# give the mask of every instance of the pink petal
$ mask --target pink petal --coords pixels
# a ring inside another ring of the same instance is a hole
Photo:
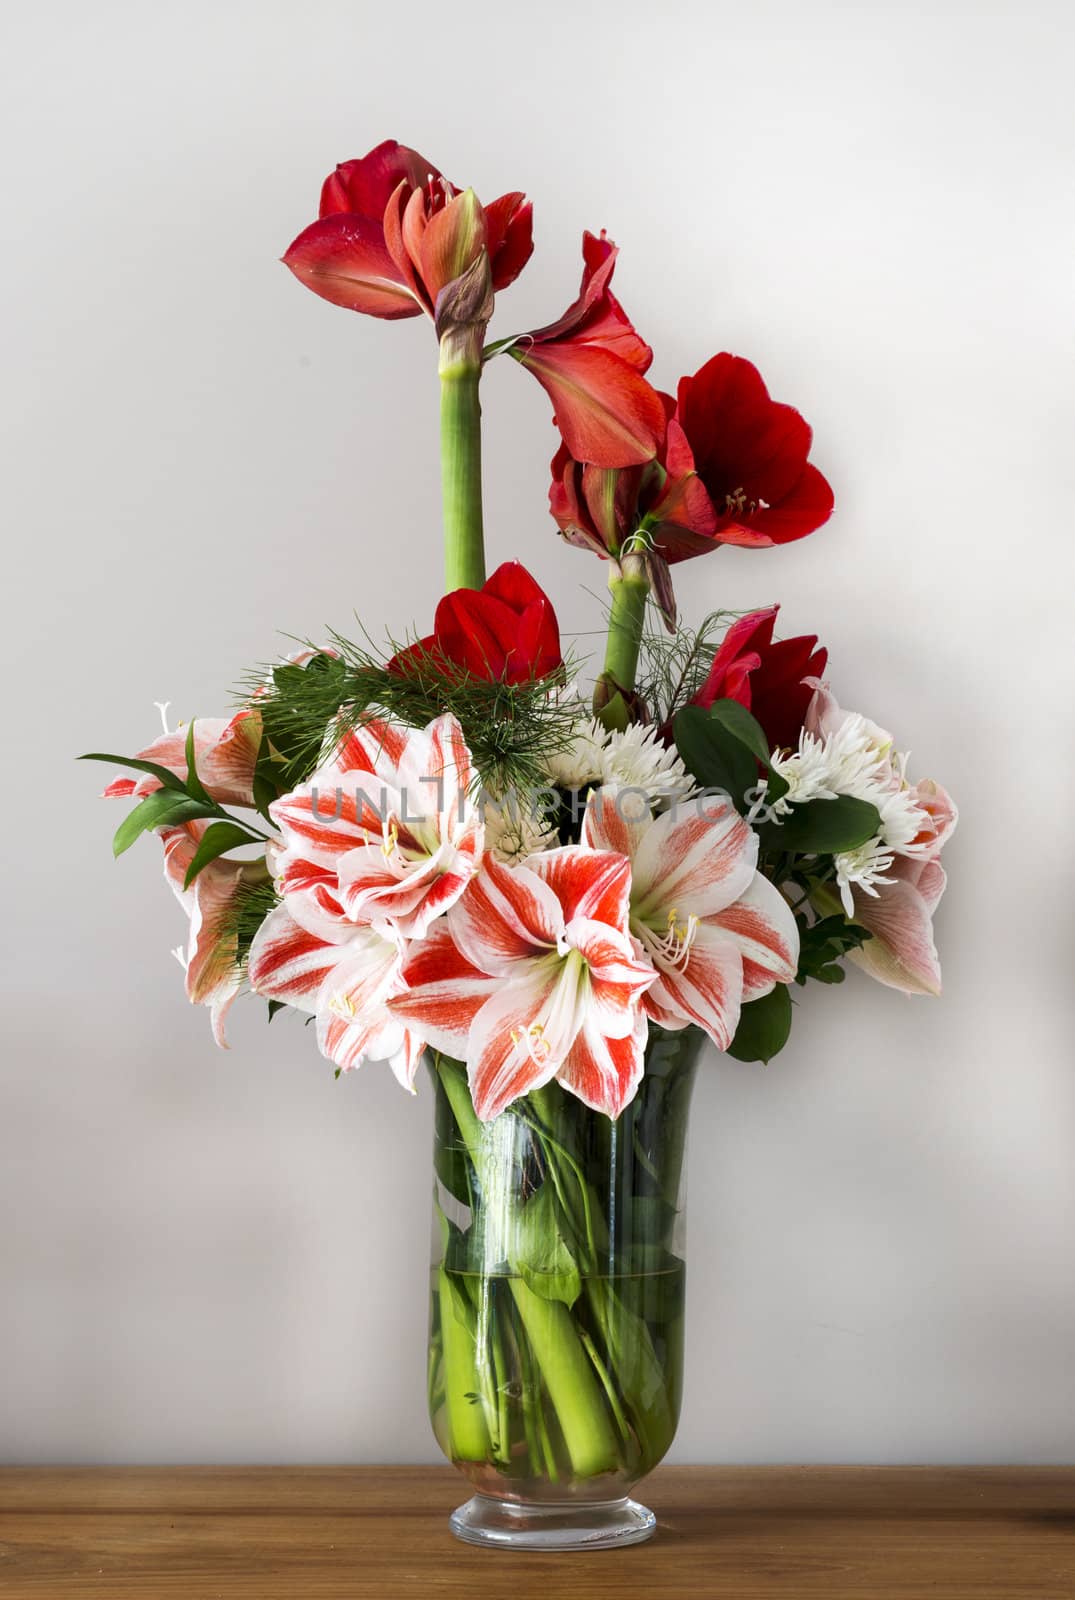
[[[908,994],[940,995],[941,989],[940,964],[933,937],[931,906],[913,883],[898,877],[893,883],[879,884],[876,896],[855,894],[855,921],[868,928],[873,936],[861,948],[850,953],[850,959],[877,981]]]

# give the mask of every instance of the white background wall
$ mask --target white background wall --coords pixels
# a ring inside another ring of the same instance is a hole
[[[538,255],[498,309],[498,335],[550,319],[575,293],[581,228],[607,226],[624,249],[616,287],[658,353],[655,378],[667,386],[720,347],[747,355],[810,420],[839,508],[828,528],[780,552],[723,551],[680,571],[688,615],[783,600],[783,631],[822,634],[839,698],[887,724],[963,805],[939,927],[947,987],[941,1002],[909,1001],[860,979],[804,995],[789,1049],[767,1070],[707,1059],[693,1124],[688,1404],[676,1448],[680,1460],[1064,1460],[1075,1449],[1075,1099],[1071,1054],[1072,155],[1070,7],[1044,3],[717,3],[374,6],[363,1],[44,4],[5,12],[1,106],[5,540],[4,1055],[0,1103],[0,1458],[11,1461],[431,1460],[423,1394],[430,1095],[411,1103],[378,1068],[338,1083],[297,1021],[238,1007],[231,1054],[218,1054],[168,952],[184,932],[151,843],[111,863],[116,809],[93,798],[107,773],[72,762],[86,748],[134,749],[156,731],[158,698],[183,717],[221,712],[241,671],[324,624],[424,622],[439,594],[435,347],[424,323],[380,324],[328,307],[295,285],[276,258],[314,212],[323,173],[389,135],[411,143],[487,198],[518,186],[536,199]],[[507,361],[488,374],[488,513],[492,559],[521,556],[554,593],[568,628],[592,628],[603,575],[585,555],[559,548],[544,503],[553,434],[540,388]]]

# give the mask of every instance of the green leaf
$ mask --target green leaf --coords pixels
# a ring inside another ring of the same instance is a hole
[[[230,849],[240,846],[254,844],[258,842],[244,827],[233,821],[219,821],[211,824],[205,831],[185,875],[184,888],[188,888],[204,867]]]
[[[185,756],[187,767],[186,787],[189,794],[194,798],[208,804],[212,804],[209,794],[205,789],[197,773],[195,754],[195,723],[193,719],[188,726],[185,747]]]
[[[780,849],[812,854],[831,854],[856,848],[879,832],[881,824],[879,812],[873,804],[850,796],[842,795],[832,799],[816,799],[794,807],[790,813],[779,821],[766,824],[763,833],[764,843]]]
[[[752,753],[761,764],[768,768],[771,753],[762,727],[748,710],[734,699],[720,699],[713,702],[709,710],[710,718],[722,726]]]
[[[737,1031],[726,1052],[738,1060],[748,1062],[759,1061],[766,1063],[782,1049],[790,1032],[792,1013],[790,994],[786,984],[778,983],[769,994],[743,1005]]]
[[[267,1001],[268,1013],[268,1022],[271,1023],[277,1014],[286,1008],[286,1002],[273,999]]]
[[[86,753],[76,759],[95,761],[132,768],[149,774],[157,778],[165,787],[186,794],[186,787],[182,779],[169,769],[153,762],[106,753]]]
[[[551,1184],[546,1181],[522,1209],[509,1265],[534,1293],[549,1301],[561,1301],[570,1308],[581,1292],[581,1277],[578,1265],[562,1229]]]
[[[123,853],[147,830],[175,825],[211,814],[201,802],[187,797],[185,793],[162,789],[147,796],[128,815],[120,825],[113,838],[113,854],[117,857]]]
[[[726,793],[741,813],[748,809],[747,794],[758,782],[757,762],[751,750],[721,722],[712,718],[707,710],[699,707],[685,707],[674,718],[674,738],[677,749],[689,773],[702,788]]]

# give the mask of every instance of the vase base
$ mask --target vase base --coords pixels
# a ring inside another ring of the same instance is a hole
[[[531,1550],[552,1551],[611,1548],[642,1542],[653,1535],[657,1521],[651,1510],[629,1498],[591,1504],[575,1502],[519,1504],[477,1494],[450,1516],[450,1527],[455,1536],[468,1543]]]

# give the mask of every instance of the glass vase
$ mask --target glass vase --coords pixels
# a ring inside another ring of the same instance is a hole
[[[432,1052],[427,1057],[435,1086],[434,1229],[428,1381],[431,1419],[439,1445],[477,1491],[450,1519],[454,1534],[468,1542],[534,1548],[589,1548],[634,1543],[653,1533],[654,1515],[627,1492],[662,1459],[673,1439],[681,1402],[684,1320],[684,1169],[688,1113],[695,1066],[705,1038],[696,1028],[668,1033],[651,1025],[645,1073],[634,1099],[615,1122],[589,1108],[553,1080],[484,1125],[475,1117],[463,1064]]]

